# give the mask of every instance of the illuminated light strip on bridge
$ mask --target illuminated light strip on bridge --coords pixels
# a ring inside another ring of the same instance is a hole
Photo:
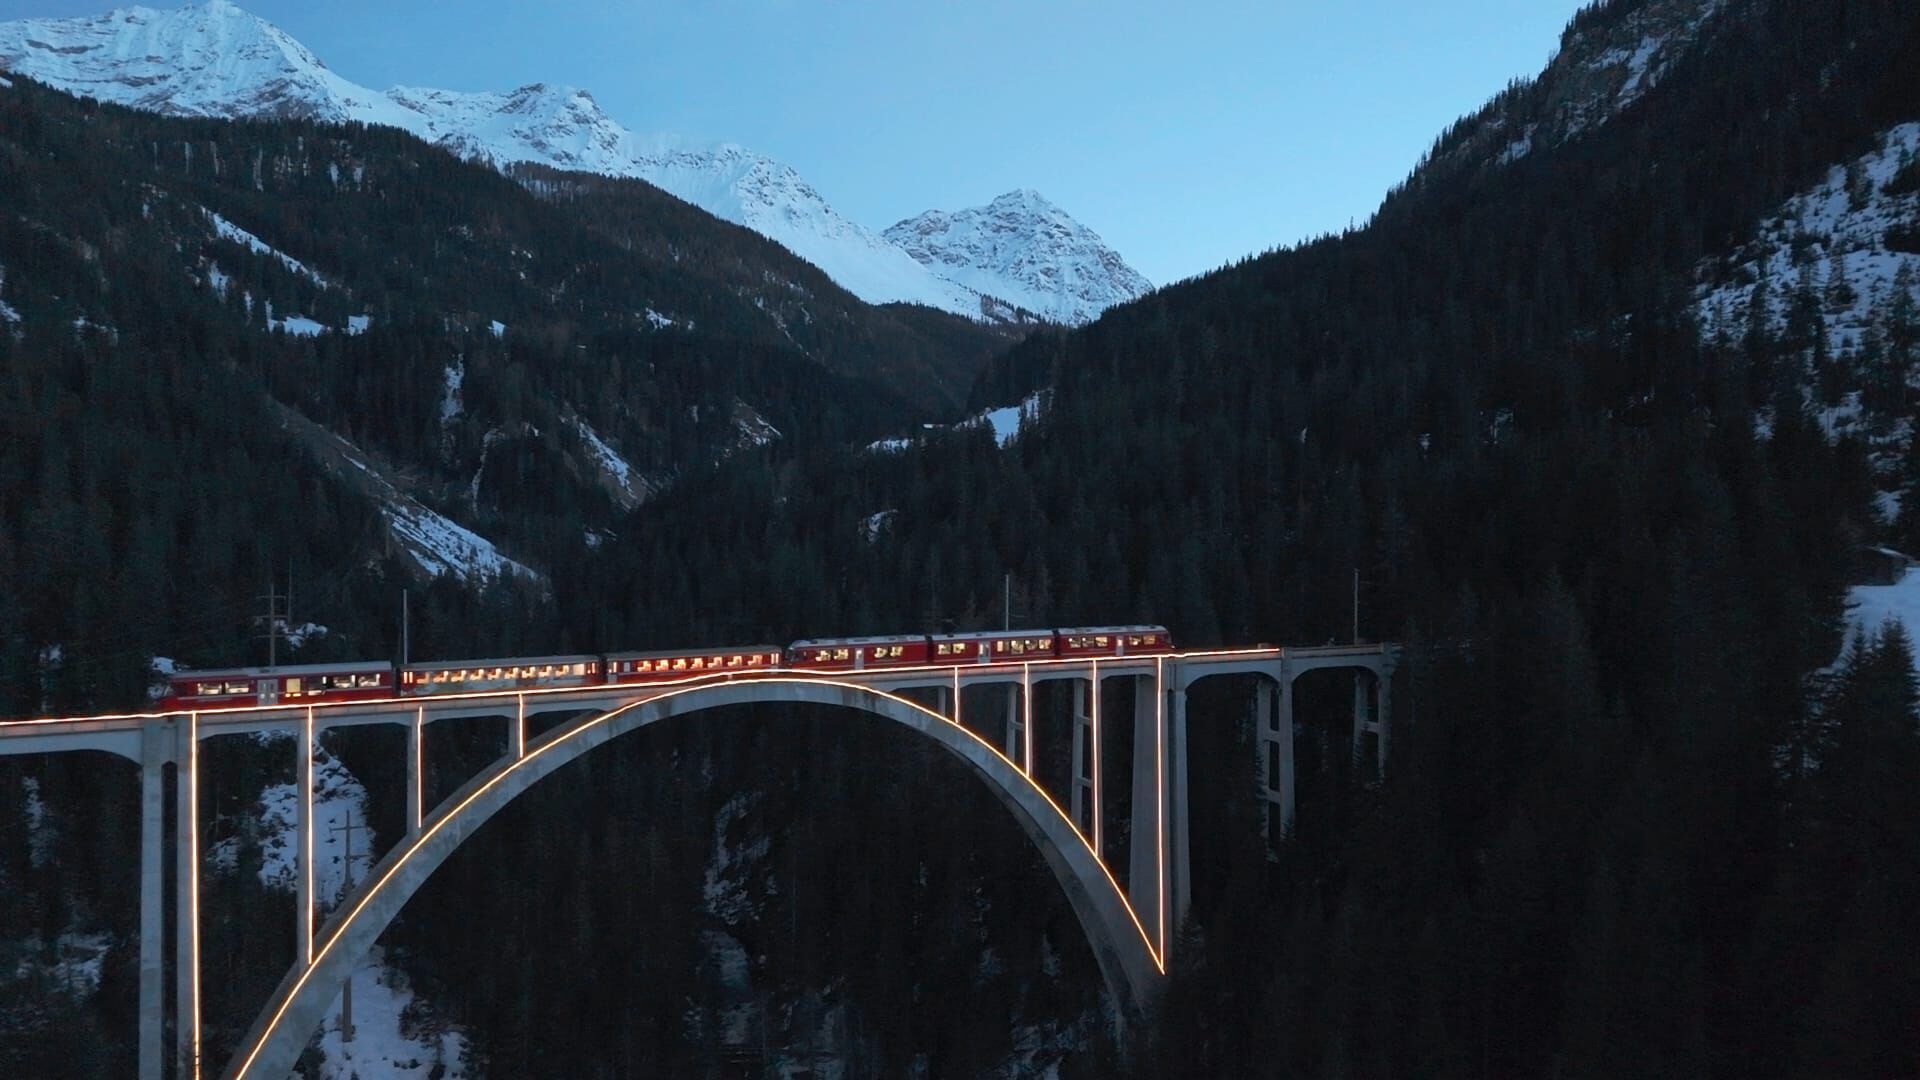
[[[860,674],[881,678],[952,670],[953,665],[918,665],[907,667],[870,668],[855,672],[779,667],[765,668],[760,673],[723,671],[681,680],[629,684],[603,683],[573,686],[423,695],[314,703],[311,707],[321,710],[350,711],[376,706],[505,699],[520,696],[588,695],[682,685],[692,681],[752,681],[768,677],[805,678],[824,682],[824,676]],[[1099,659],[1109,663],[1144,663],[1150,660],[1210,660],[1263,658],[1282,659],[1290,655],[1285,647],[1251,647],[1124,656],[1076,657],[1024,661],[1023,665],[1050,667],[1078,667]],[[184,711],[149,712],[0,720],[0,734],[13,729],[77,723],[163,719],[185,715]],[[202,716],[229,718],[262,713],[286,713],[297,706],[283,704],[271,706],[237,706],[232,708],[200,710]],[[1386,651],[1378,644],[1301,649],[1294,650],[1316,656],[1363,655]],[[963,666],[969,671],[1012,671],[1013,662],[998,661]]]
[[[424,814],[424,749],[423,742],[424,720],[424,706],[417,708],[410,733],[413,755],[412,767],[409,778],[410,833],[418,833]]]
[[[1155,682],[1156,718],[1156,833],[1158,888],[1156,909],[1158,917],[1158,936],[1160,955],[1164,959],[1167,953],[1167,909],[1169,901],[1166,877],[1167,859],[1166,828],[1166,736],[1164,659],[1156,661]]]
[[[423,830],[349,910],[316,953],[312,964],[304,968],[235,1073],[235,1080],[245,1079],[280,1021],[319,964],[329,954],[352,923],[422,847],[480,797],[547,752],[636,708],[727,683],[707,680],[698,686],[687,686],[647,697],[606,713],[508,763],[500,773],[470,793],[456,805],[436,817],[432,825]],[[1029,786],[1040,795],[1089,851],[1128,915],[1160,974],[1166,974],[1165,960],[1118,883],[1097,852],[1078,831],[1064,809],[1000,750],[950,719],[907,698],[858,683],[829,678],[802,678],[780,677],[740,681],[826,685],[850,689],[885,699],[955,726],[1029,782]],[[194,1076],[198,1079],[198,945],[196,925],[194,1001]],[[197,906],[197,872],[194,898]]]

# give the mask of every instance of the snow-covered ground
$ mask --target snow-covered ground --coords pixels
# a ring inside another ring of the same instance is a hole
[[[376,946],[361,962],[353,975],[353,1040],[344,1041],[339,1026],[340,1000],[334,1001],[318,1041],[325,1060],[320,1076],[327,1080],[380,1077],[456,1078],[464,1075],[459,1066],[464,1047],[463,1035],[419,1009],[402,973],[386,965],[384,952]],[[344,897],[348,875],[348,823],[353,826],[354,879],[363,878],[377,839],[367,825],[367,792],[359,780],[323,746],[315,746],[313,776],[313,865],[316,914],[322,916]],[[265,886],[293,893],[298,888],[298,801],[295,783],[271,784],[260,793],[250,827],[256,830],[263,858],[257,874]],[[210,845],[206,858],[216,868],[233,869],[238,855],[238,838],[229,836]],[[293,750],[293,739],[284,733],[265,733],[254,736],[262,744]]]
[[[1847,639],[1849,646],[1863,632],[1873,632],[1889,620],[1898,620],[1915,638],[1920,638],[1920,567],[1908,570],[1900,581],[1892,585],[1860,585],[1850,588],[1850,600],[1847,618],[1849,623]],[[1920,656],[1916,656],[1916,669],[1920,671]]]
[[[346,825],[354,823],[353,850],[358,857],[355,873],[363,876],[374,839],[365,826],[368,820],[366,788],[336,759],[321,746],[314,753],[312,812],[314,824],[314,894],[321,911],[331,908],[344,893],[347,872]],[[265,886],[291,892],[298,888],[298,802],[295,782],[269,785],[259,794],[257,826],[262,861],[257,875]],[[229,870],[237,863],[238,838],[228,837],[209,846],[208,860],[218,867]],[[261,743],[293,750],[292,736],[284,733],[265,733],[254,737]]]
[[[466,1075],[461,1065],[466,1043],[462,1032],[417,1009],[415,998],[403,973],[386,965],[383,949],[374,947],[351,976],[353,1039],[343,1040],[340,1026],[341,1002],[338,998],[329,1009],[317,1042],[324,1059],[318,1080],[459,1080]]]
[[[465,370],[463,360],[456,358],[447,365],[443,374],[443,389],[440,407],[440,420],[443,425],[450,422],[463,411],[462,389],[464,384]]]
[[[997,443],[1002,447],[1008,446],[1017,438],[1023,427],[1037,421],[1047,406],[1048,391],[1042,390],[1034,393],[1017,405],[1002,407],[985,411],[961,422],[959,428],[986,424],[993,430]]]
[[[1889,229],[1920,224],[1920,191],[1890,196],[1884,189],[1904,164],[1920,154],[1920,123],[1906,123],[1883,132],[1879,147],[1853,162],[1833,167],[1822,184],[1789,200],[1732,257],[1703,264],[1696,308],[1704,336],[1723,334],[1737,341],[1746,332],[1759,282],[1767,283],[1765,311],[1773,334],[1784,332],[1797,295],[1807,290],[1819,299],[1818,310],[1830,353],[1836,356],[1865,345],[1870,334],[1883,331],[1901,292],[1909,302],[1920,302],[1920,255],[1887,248]]]

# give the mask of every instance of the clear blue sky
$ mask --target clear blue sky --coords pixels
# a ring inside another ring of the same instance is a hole
[[[1094,229],[1156,284],[1196,274],[1240,256],[1363,221],[1445,125],[1544,64],[1579,0],[1269,0],[1243,3],[1226,0],[571,0],[441,0],[236,0],[296,36],[341,75],[378,89],[398,83],[459,89],[505,89],[535,80],[586,87],[614,117],[634,130],[738,142],[792,165],[845,214],[876,229],[923,210],[980,204],[1013,187],[1034,187]],[[111,0],[0,0],[0,19],[97,13],[117,5]]]

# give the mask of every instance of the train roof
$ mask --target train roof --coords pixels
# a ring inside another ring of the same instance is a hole
[[[366,661],[300,665],[281,665],[273,667],[240,667],[205,669],[179,669],[167,676],[170,681],[178,681],[219,677],[260,677],[282,675],[295,676],[352,673],[362,673],[373,670],[389,671],[393,665],[383,661]]]
[[[598,662],[601,658],[599,654],[573,654],[552,656],[457,659],[415,662],[403,666],[403,670],[506,666],[520,666],[585,662]]]
[[[778,645],[759,644],[746,645],[719,646],[708,648],[618,652],[611,652],[604,655],[609,660],[646,659],[665,657],[669,658],[683,656],[705,656],[720,653],[737,653],[780,652],[782,647]]]
[[[791,647],[798,648],[840,645],[888,644],[926,641],[929,635],[921,634],[903,635],[873,636],[824,639],[806,639],[793,642]]]
[[[1122,626],[1099,626],[1060,628],[1057,632],[1062,634],[1117,633],[1168,633],[1167,628],[1159,625],[1124,625]]]
[[[1003,630],[999,631],[979,631],[931,635],[934,641],[1022,638],[1040,635],[1052,636],[1056,631],[1050,628],[1040,628]]]

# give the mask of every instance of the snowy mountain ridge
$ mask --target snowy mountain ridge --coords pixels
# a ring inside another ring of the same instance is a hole
[[[507,92],[467,92],[400,86],[380,93],[339,76],[292,36],[226,0],[209,0],[173,11],[131,6],[98,16],[0,22],[0,67],[72,93],[163,114],[213,118],[290,117],[394,126],[467,157],[501,166],[522,162],[645,180],[688,202],[781,243],[868,303],[917,302],[978,319],[1004,317],[1010,305],[1082,322],[1099,311],[1101,297],[1128,298],[1144,290],[1145,282],[1091,233],[1059,211],[1017,219],[1047,230],[1030,236],[1023,252],[1018,234],[999,231],[991,266],[965,262],[969,244],[920,249],[934,257],[916,258],[895,241],[843,216],[791,167],[734,144],[700,146],[669,137],[637,135],[606,114],[586,90],[537,82]],[[1070,261],[1049,265],[1055,253]]]
[[[942,276],[985,293],[997,295],[1050,320],[1073,325],[1090,321],[1110,306],[1142,296],[1153,287],[1093,232],[1033,190],[1023,189],[1002,195],[987,205],[952,212],[930,211],[890,226],[883,235]]]

